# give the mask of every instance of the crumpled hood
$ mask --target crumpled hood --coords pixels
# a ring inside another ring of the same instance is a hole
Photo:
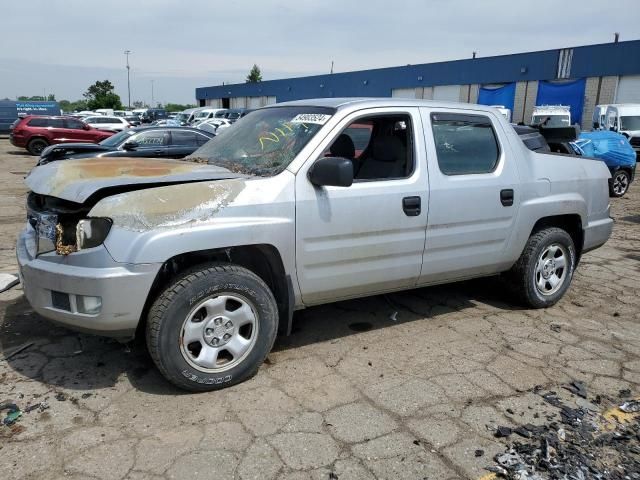
[[[58,161],[34,168],[26,178],[25,183],[35,193],[51,196],[78,203],[83,203],[93,194],[105,188],[131,185],[158,185],[211,180],[238,178],[244,178],[244,175],[233,173],[226,169],[216,166],[176,160],[132,158],[98,158]]]

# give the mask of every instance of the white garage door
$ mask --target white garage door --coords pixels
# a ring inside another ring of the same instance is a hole
[[[415,99],[416,97],[415,92],[415,88],[400,88],[396,89],[392,89],[392,97],[397,98],[408,98]]]
[[[448,101],[460,102],[460,85],[446,85],[444,86],[435,86],[433,90],[433,100]]]
[[[629,76],[624,76],[620,77],[616,96],[616,103],[640,103],[640,75],[631,75]]]
[[[252,109],[260,108],[262,105],[261,106],[261,101],[262,97],[248,97],[248,103],[247,108]]]
[[[266,105],[276,104],[276,97],[274,96],[267,96],[266,99]]]

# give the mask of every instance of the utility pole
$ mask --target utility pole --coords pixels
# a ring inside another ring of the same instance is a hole
[[[154,80],[151,80],[151,108],[155,108],[154,95]]]
[[[124,53],[126,56],[127,79],[128,93],[128,105],[129,111],[131,108],[131,104],[130,83],[130,73],[129,56],[132,52],[129,50],[125,50]]]
[[[331,63],[331,67],[330,74],[333,74],[334,68],[334,62],[332,59]]]

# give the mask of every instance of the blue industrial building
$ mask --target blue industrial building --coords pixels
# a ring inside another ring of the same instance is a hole
[[[513,111],[513,121],[527,121],[535,105],[563,103],[571,106],[572,118],[586,126],[590,124],[593,107],[598,104],[621,103],[640,103],[640,40],[629,41],[481,58],[394,67],[247,83],[196,88],[195,94],[199,105],[232,108],[254,108],[277,102],[307,98],[363,96],[370,97],[405,97],[504,105]]]

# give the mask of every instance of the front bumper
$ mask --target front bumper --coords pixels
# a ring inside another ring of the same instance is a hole
[[[54,252],[34,256],[35,230],[28,224],[17,239],[17,255],[20,277],[25,296],[32,307],[37,313],[50,320],[76,330],[118,338],[132,338],[138,325],[150,290],[161,264],[127,264],[115,262],[103,245],[66,256],[59,255]],[[80,313],[85,298],[100,298],[102,306],[94,313]]]

